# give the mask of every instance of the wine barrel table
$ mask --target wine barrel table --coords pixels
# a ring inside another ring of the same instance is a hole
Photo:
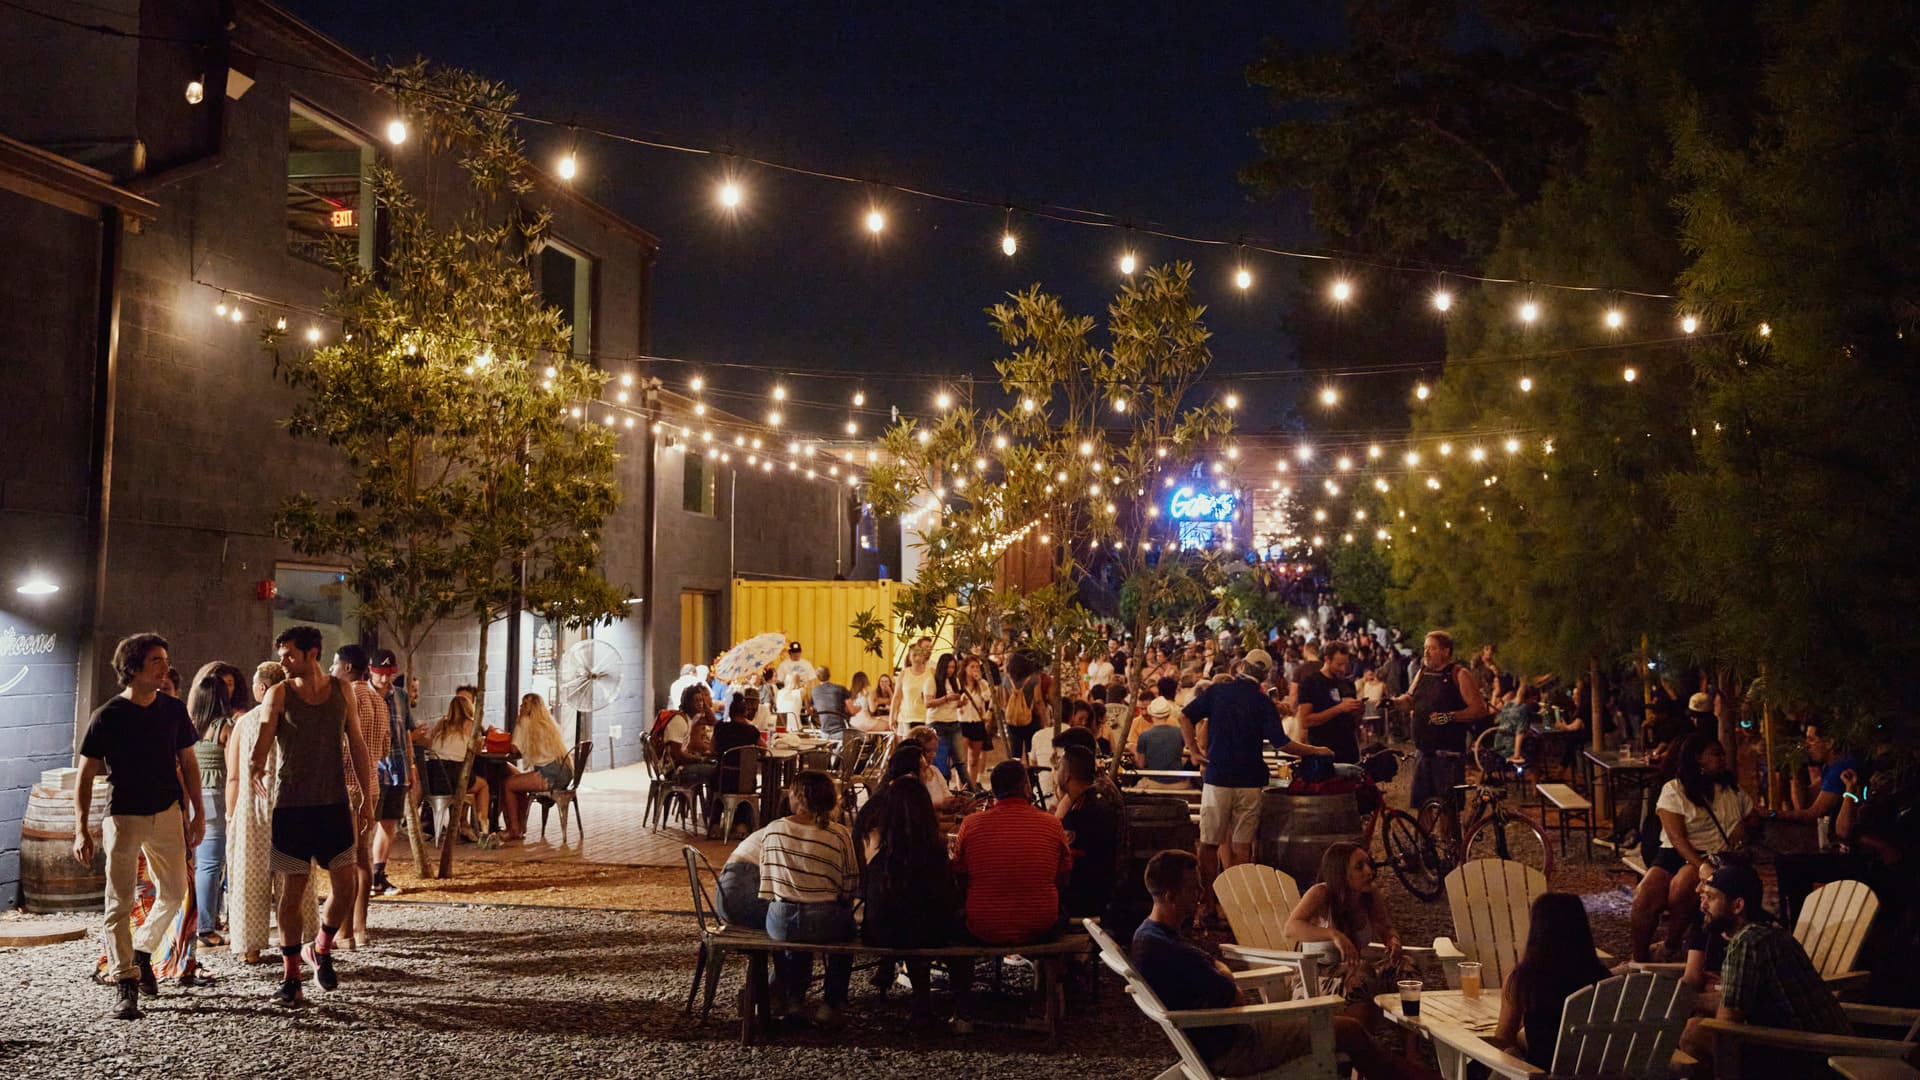
[[[95,778],[87,825],[96,845],[91,865],[83,867],[74,859],[72,847],[75,830],[73,789],[78,777],[78,769],[57,769],[43,773],[41,782],[31,787],[22,826],[20,860],[22,907],[32,913],[98,912],[104,909],[105,847],[101,832],[110,794],[110,784],[103,778]]]

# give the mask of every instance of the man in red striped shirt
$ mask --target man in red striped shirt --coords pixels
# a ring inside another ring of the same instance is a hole
[[[1027,768],[1018,760],[997,764],[990,775],[994,804],[989,810],[966,817],[959,830],[952,863],[954,873],[966,884],[966,930],[979,941],[991,944],[1023,944],[1051,938],[1060,927],[1059,888],[1067,878],[1071,861],[1067,840],[1059,819],[1031,804]]]

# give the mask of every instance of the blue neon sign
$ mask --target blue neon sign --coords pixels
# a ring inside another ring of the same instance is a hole
[[[1179,488],[1173,495],[1168,505],[1169,517],[1177,521],[1227,522],[1233,519],[1237,505],[1235,495],[1229,491],[1198,491],[1190,486]]]

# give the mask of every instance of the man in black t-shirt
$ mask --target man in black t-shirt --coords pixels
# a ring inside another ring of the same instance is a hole
[[[159,993],[150,957],[185,904],[189,881],[187,852],[199,844],[206,825],[198,784],[183,786],[179,777],[200,774],[193,748],[198,736],[180,699],[159,692],[169,673],[168,643],[157,634],[143,633],[119,641],[111,661],[122,691],[95,712],[82,739],[80,772],[76,786],[74,856],[81,865],[91,867],[95,848],[87,826],[94,779],[105,772],[112,788],[102,838],[106,853],[105,942],[111,978],[117,985],[116,1019],[140,1019],[139,996]],[[155,885],[155,903],[135,935],[129,918],[137,898],[137,863],[142,852]]]
[[[1123,812],[1118,799],[1095,781],[1098,773],[1094,753],[1083,746],[1068,746],[1062,754],[1060,777],[1063,794],[1061,824],[1067,835],[1074,860],[1061,899],[1063,913],[1069,917],[1102,917],[1113,894],[1118,877],[1118,849]]]
[[[1350,678],[1351,650],[1347,643],[1335,641],[1326,644],[1322,651],[1323,661],[1318,669],[1305,671],[1299,681],[1297,717],[1310,743],[1332,749],[1335,763],[1359,764],[1358,719],[1364,707]]]

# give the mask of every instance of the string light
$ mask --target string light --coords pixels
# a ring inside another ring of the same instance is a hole
[[[1684,333],[1688,334],[1692,334],[1696,332],[1699,326],[1699,320],[1694,315],[1685,315],[1681,321],[1681,327]]]
[[[1533,380],[1528,376],[1522,376],[1519,380],[1518,386],[1522,392],[1530,392],[1533,388]]]
[[[1504,442],[1504,448],[1508,454],[1518,453],[1521,444],[1518,439],[1510,438]]]
[[[1417,450],[1410,450],[1405,452],[1404,459],[1405,463],[1410,467],[1418,465],[1422,457]]]
[[[993,439],[993,444],[996,450],[1003,450],[1007,448],[1008,444],[1007,436],[996,434]]]
[[[576,148],[571,148],[558,160],[557,175],[564,181],[571,182],[577,177],[579,168]],[[574,137],[577,146],[577,130]]]
[[[717,197],[721,206],[729,210],[737,209],[743,201],[743,191],[738,183],[730,179],[723,182],[718,188]]]
[[[1426,383],[1422,382],[1416,385],[1415,391],[1415,395],[1418,400],[1425,401],[1430,397],[1431,391],[1430,387]]]
[[[1354,291],[1351,282],[1343,278],[1335,280],[1330,286],[1329,293],[1332,300],[1338,303],[1345,303],[1352,298]]]
[[[695,393],[701,392],[704,386],[704,380],[700,375],[694,375],[689,382],[690,389]]]
[[[229,306],[224,299],[215,304],[214,309],[217,317],[224,318],[228,315]]]
[[[398,146],[404,143],[408,136],[408,129],[403,120],[396,118],[389,121],[385,129],[386,140],[392,145]]]
[[[1449,312],[1453,304],[1453,295],[1445,289],[1438,289],[1431,296],[1432,305],[1437,311],[1443,314]]]
[[[853,394],[852,401],[853,406],[857,408],[864,406],[866,397],[863,391],[857,391]]]
[[[1253,277],[1250,271],[1243,265],[1236,270],[1234,281],[1236,286],[1243,291],[1249,290],[1253,282]]]
[[[1627,366],[1623,371],[1623,380],[1630,383],[1637,380],[1637,369],[1631,366]]]
[[[1334,388],[1329,386],[1323,388],[1320,392],[1319,397],[1322,405],[1326,407],[1333,407],[1339,402],[1339,396],[1338,391]]]
[[[767,415],[767,422],[770,427],[778,427],[782,423],[783,417],[781,410],[776,409],[770,411]]]
[[[1438,452],[1442,457],[1446,457],[1450,456],[1452,449],[1450,442],[1442,441],[1438,447]]]
[[[1302,444],[1296,449],[1295,454],[1300,462],[1305,463],[1311,460],[1313,452],[1312,447],[1308,444]]]
[[[775,401],[785,401],[787,394],[786,390],[782,384],[776,384],[772,390],[772,396]]]
[[[204,99],[204,83],[200,78],[194,78],[187,83],[184,90],[184,97],[189,105],[199,105]]]
[[[1129,249],[1121,255],[1118,261],[1118,267],[1121,274],[1129,276],[1134,275],[1137,265],[1136,255]]]
[[[1229,392],[1224,397],[1222,402],[1225,409],[1229,411],[1235,411],[1239,407],[1240,399],[1237,393]]]
[[[1126,398],[1115,398],[1112,403],[1114,411],[1124,414],[1127,410],[1128,406]]]
[[[1030,414],[1036,411],[1037,405],[1034,399],[1027,397],[1022,397],[1020,404],[1022,411]]]
[[[1522,323],[1530,325],[1537,321],[1540,315],[1540,308],[1537,302],[1529,300],[1522,303],[1517,312]]]
[[[1620,330],[1625,324],[1624,314],[1619,308],[1610,308],[1604,314],[1604,325],[1611,330]]]
[[[865,215],[865,227],[870,234],[877,235],[885,229],[887,222],[886,215],[877,208],[871,208]]]
[[[1339,471],[1350,471],[1353,467],[1353,460],[1349,457],[1344,455],[1336,460],[1336,466]]]
[[[1469,456],[1470,460],[1477,463],[1485,460],[1486,456],[1486,452],[1484,448],[1477,445],[1469,449]]]
[[[941,411],[946,411],[952,406],[952,397],[947,391],[941,391],[935,397],[934,402],[937,409]]]
[[[1007,206],[1001,241],[1001,249],[1004,255],[1008,257],[1014,256],[1018,249],[1018,241],[1011,228],[1011,222],[1013,207]]]
[[[321,330],[316,326],[310,326],[306,332],[306,337],[309,343],[318,343],[321,339]]]
[[[1372,444],[1368,447],[1367,454],[1368,458],[1372,460],[1377,460],[1381,458],[1384,452],[1382,447],[1378,444]]]

